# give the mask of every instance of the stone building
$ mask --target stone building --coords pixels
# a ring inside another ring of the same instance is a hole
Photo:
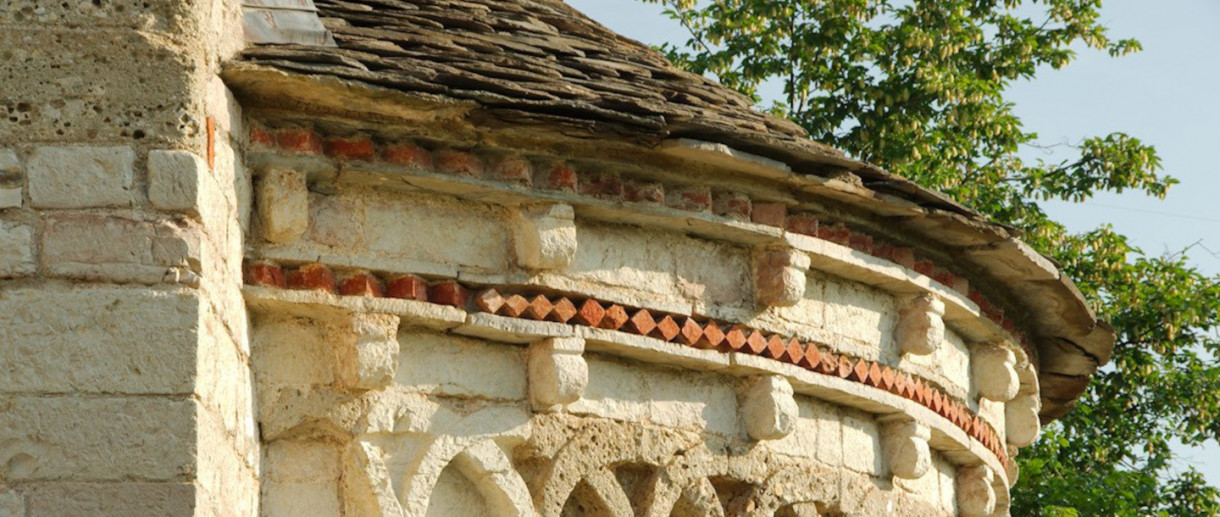
[[[646,47],[611,33],[557,0],[10,0],[0,3],[0,390],[0,516],[765,516],[1005,516],[1019,448],[1036,439],[1041,424],[1065,414],[1112,349],[1113,332],[1096,318],[1069,279],[1007,229],[946,198],[806,138],[796,125],[751,111],[748,100],[701,77],[679,71]]]

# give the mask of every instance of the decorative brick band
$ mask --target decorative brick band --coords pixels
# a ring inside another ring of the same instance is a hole
[[[926,276],[965,296],[976,304],[984,316],[1004,329],[1028,351],[1032,348],[1024,332],[978,290],[971,288],[968,280],[910,247],[888,242],[840,222],[831,222],[812,212],[789,212],[786,203],[755,199],[744,193],[709,189],[706,185],[676,185],[644,180],[625,179],[613,171],[578,171],[569,163],[543,158],[534,159],[494,150],[468,151],[449,149],[430,150],[416,142],[381,142],[366,134],[343,136],[325,136],[310,128],[270,128],[253,124],[249,139],[255,147],[293,154],[323,157],[338,161],[378,162],[454,175],[530,186],[544,190],[571,192],[605,200],[665,206],[684,211],[710,213],[731,219],[781,228],[788,232],[814,237],[852,248],[857,251],[892,262]]]
[[[328,266],[317,263],[306,264],[286,271],[280,265],[267,261],[247,261],[244,268],[247,285],[294,289],[316,290],[347,296],[387,297],[420,301],[515,318],[586,326],[645,336],[700,349],[756,355],[877,388],[918,403],[948,420],[990,451],[1006,466],[1008,462],[1006,447],[993,427],[935,383],[876,361],[837,354],[818,344],[729,322],[625,306],[585,297],[573,297],[544,293],[515,287],[473,288],[451,279],[430,282],[422,277],[406,274],[383,277],[364,270],[354,270],[337,276]]]

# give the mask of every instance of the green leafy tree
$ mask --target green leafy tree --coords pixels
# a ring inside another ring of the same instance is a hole
[[[1075,146],[1069,159],[1025,160],[1024,148],[1041,145],[1036,134],[1024,130],[1005,93],[1013,81],[1032,78],[1038,71],[1068,65],[1079,47],[1121,56],[1141,49],[1138,41],[1113,39],[1099,22],[1101,0],[641,0],[660,4],[690,32],[686,45],[660,47],[679,66],[713,77],[760,102],[760,87],[782,86],[782,99],[770,99],[769,110],[805,126],[813,138],[953,196],[995,219],[1023,230],[1028,243],[1058,260],[1119,333],[1113,363],[1098,374],[1076,410],[1047,429],[1039,442],[1021,453],[1022,476],[1014,491],[1014,516],[1162,515],[1220,515],[1220,493],[1170,451],[1170,443],[1200,444],[1220,437],[1220,401],[1217,327],[1220,322],[1220,280],[1199,273],[1182,254],[1147,256],[1109,226],[1075,235],[1048,217],[1038,203],[1048,200],[1082,201],[1100,192],[1136,191],[1161,198],[1176,180],[1162,174],[1156,150],[1121,132],[1087,139]]]

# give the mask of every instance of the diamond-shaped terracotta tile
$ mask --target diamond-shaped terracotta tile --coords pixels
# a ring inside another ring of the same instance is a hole
[[[887,366],[880,370],[881,371],[879,387],[884,390],[892,392],[894,391],[894,383],[896,379],[896,373],[891,367]]]
[[[798,362],[798,365],[806,369],[813,370],[817,370],[818,366],[821,361],[821,353],[816,344],[812,343],[806,343],[804,347],[801,358]]]
[[[653,337],[666,341],[670,341],[677,337],[682,329],[671,315],[666,315],[655,322],[655,326],[649,334]]]
[[[697,323],[694,319],[689,317],[683,319],[680,325],[680,332],[677,338],[677,342],[689,346],[693,346],[700,341],[704,334],[703,327]]]
[[[626,325],[630,317],[625,308],[616,304],[609,307],[605,310],[605,316],[598,325],[600,328],[612,330],[620,330]]]
[[[486,289],[477,294],[474,298],[475,306],[480,310],[484,312],[494,314],[498,312],[505,302],[505,298],[495,289]]]
[[[795,338],[789,338],[786,342],[786,348],[780,360],[793,365],[799,365],[804,359],[804,346]]]
[[[782,357],[787,347],[783,337],[777,334],[773,334],[767,339],[767,343],[761,355],[771,359],[778,360]]]
[[[821,356],[817,368],[817,372],[827,375],[833,375],[837,377],[839,361],[839,357],[831,351],[825,350],[821,352]]]
[[[942,410],[943,400],[941,395],[939,391],[933,390],[931,394],[931,407],[934,412],[940,414]]]
[[[869,368],[870,364],[866,359],[861,359],[856,361],[848,378],[856,382],[866,383],[869,375]]]
[[[864,381],[871,386],[877,387],[881,387],[882,377],[882,371],[879,363],[873,362],[870,366],[868,376],[868,378]]]
[[[707,349],[717,348],[723,343],[726,338],[726,334],[715,321],[709,321],[702,329],[702,336],[695,344],[696,348]]]
[[[905,397],[907,396],[907,384],[908,380],[906,374],[899,372],[895,372],[892,391],[897,395]]]
[[[501,315],[514,318],[521,317],[530,306],[530,302],[524,297],[518,294],[514,294],[506,297],[500,311]]]
[[[721,345],[719,349],[725,352],[743,350],[747,341],[747,333],[750,329],[737,325],[732,325],[726,332],[726,336],[724,341]]]
[[[544,320],[551,312],[554,308],[553,304],[543,295],[537,295],[530,300],[530,303],[524,314],[527,318],[535,320]]]
[[[930,396],[931,394],[927,386],[922,379],[917,379],[915,383],[916,396],[914,400],[924,406],[930,406]]]
[[[548,320],[562,323],[566,323],[576,316],[578,310],[573,303],[566,297],[559,297],[553,303],[554,310],[547,316]]]
[[[606,311],[598,301],[593,299],[587,299],[579,307],[576,314],[573,319],[575,323],[592,327],[599,327],[606,313]]]
[[[845,356],[838,356],[838,366],[836,374],[841,378],[847,379],[852,376],[855,363],[849,358]]]
[[[640,335],[648,335],[656,326],[656,322],[650,312],[646,309],[640,309],[631,315],[629,319],[623,327],[624,331]]]
[[[761,355],[767,346],[767,340],[761,332],[757,330],[753,330],[747,337],[745,349],[744,351],[754,355]]]

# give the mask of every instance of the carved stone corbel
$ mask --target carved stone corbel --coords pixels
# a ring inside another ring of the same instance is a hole
[[[389,385],[397,372],[400,347],[397,336],[400,318],[394,315],[354,313],[343,320],[342,335],[338,337],[337,378],[342,387],[368,390],[381,388]]]
[[[904,354],[925,355],[933,353],[943,342],[945,334],[945,328],[943,319],[945,308],[943,301],[931,294],[923,294],[908,299],[899,310],[899,318],[896,330],[896,336],[900,351]]]
[[[929,427],[910,419],[885,423],[881,430],[881,436],[882,446],[892,475],[905,479],[918,479],[928,472],[932,464],[931,453],[928,442],[931,437],[931,431]]]
[[[586,345],[582,338],[550,338],[531,344],[528,353],[528,378],[531,403],[535,410],[550,410],[555,407],[575,402],[581,398],[588,384],[589,378],[588,365],[582,355]]]
[[[1006,402],[1013,399],[1017,394],[1020,385],[1016,369],[1016,357],[1012,349],[996,344],[977,345],[972,352],[971,363],[972,376],[975,386],[980,396],[998,402]]]
[[[990,468],[985,466],[959,467],[956,477],[956,491],[959,514],[963,517],[987,517],[995,513],[997,499],[993,485],[994,479],[994,474]]]
[[[807,254],[790,248],[763,247],[756,250],[754,254],[754,282],[756,303],[762,307],[784,307],[796,305],[805,295],[807,276],[812,261]]]
[[[520,266],[533,270],[552,270],[566,268],[574,258],[577,248],[577,235],[574,210],[569,204],[546,204],[521,207],[516,215],[514,223],[514,243],[517,262]]]
[[[739,408],[749,436],[756,440],[771,440],[780,439],[793,432],[798,416],[798,409],[794,396],[794,390],[787,379],[776,375],[754,377],[747,380],[739,393]]]

